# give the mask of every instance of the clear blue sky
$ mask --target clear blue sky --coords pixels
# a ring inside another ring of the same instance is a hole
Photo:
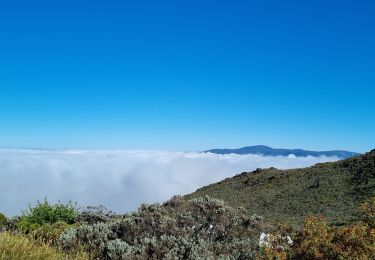
[[[289,148],[298,147],[317,150],[342,149],[364,152],[375,147],[375,1],[222,1],[218,0],[160,1],[15,1],[0,2],[0,147],[100,148],[197,150],[220,147],[236,147],[258,144]]]

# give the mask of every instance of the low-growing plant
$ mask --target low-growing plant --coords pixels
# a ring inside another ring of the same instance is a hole
[[[2,232],[0,235],[0,259],[15,259],[32,260],[36,259],[41,260],[54,260],[67,259],[60,253],[56,250],[47,245],[41,245],[34,243],[25,237],[20,235],[12,235],[8,232]]]

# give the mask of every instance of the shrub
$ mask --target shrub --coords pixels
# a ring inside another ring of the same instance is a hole
[[[119,259],[130,258],[133,254],[132,249],[133,251],[133,247],[128,244],[120,239],[116,239],[108,242],[107,247],[107,251],[109,258],[115,260]]]
[[[74,250],[78,246],[83,246],[88,252],[94,252],[95,257],[102,259],[124,259],[130,255],[135,259],[184,259],[215,258],[245,259],[254,258],[258,249],[258,239],[260,232],[268,228],[259,217],[249,216],[244,209],[235,209],[228,206],[222,201],[207,197],[189,200],[176,197],[164,204],[142,205],[138,211],[124,215],[121,219],[113,220],[91,224],[87,223],[73,229],[66,230],[59,240],[59,246],[65,250]]]
[[[375,235],[374,220],[375,198],[372,201],[361,206],[364,213],[362,217],[364,221],[354,225],[339,227],[329,226],[323,217],[308,217],[300,230],[292,232],[288,231],[295,238],[292,247],[287,247],[281,238],[283,234],[279,232],[270,236],[269,244],[263,247],[259,258],[262,259],[349,259],[372,259],[375,254]]]
[[[334,235],[333,243],[334,247],[334,254],[337,259],[371,259],[371,256],[375,256],[375,236],[374,229],[372,229],[366,224],[359,224],[347,227],[342,227],[335,230]]]
[[[89,206],[84,210],[77,215],[76,221],[79,222],[85,223],[92,224],[100,222],[107,222],[114,218],[115,218],[115,216],[114,212],[107,210],[104,206],[92,207],[94,206]]]
[[[66,230],[72,227],[73,226],[60,221],[52,224],[45,224],[34,230],[28,233],[30,234],[27,234],[35,240],[41,243],[45,243],[49,244],[54,245],[55,243],[65,231]]]
[[[259,255],[258,253],[257,259],[265,260],[268,259],[276,259],[281,260],[288,259],[288,256],[292,255],[294,242],[291,237],[294,236],[295,232],[291,226],[281,225],[274,234],[268,234],[262,233],[259,240],[260,250]]]
[[[78,211],[76,205],[70,202],[66,204],[59,203],[52,205],[45,198],[45,202],[39,202],[33,207],[29,207],[28,211],[24,212],[16,225],[17,228],[22,230],[28,232],[35,230],[41,227],[46,224],[53,224],[59,222],[63,222],[67,224],[74,224]]]

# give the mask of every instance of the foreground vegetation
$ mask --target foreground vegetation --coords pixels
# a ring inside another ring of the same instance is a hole
[[[46,245],[40,245],[24,236],[17,234],[12,234],[9,232],[2,232],[0,235],[0,259],[37,259],[46,260],[53,259],[51,260],[60,259],[64,259],[63,255],[59,253],[53,248]]]
[[[20,217],[9,219],[2,218],[2,230],[0,234],[0,259],[371,259],[375,252],[375,196],[371,202],[361,205],[361,217],[356,224],[340,227],[328,224],[322,216],[308,216],[300,229],[285,225],[276,227],[266,224],[260,216],[250,215],[244,208],[234,209],[222,201],[207,197],[189,200],[179,197],[175,197],[163,204],[144,205],[138,211],[121,216],[117,216],[101,207],[79,211],[70,204],[51,205],[46,201],[38,204]]]
[[[279,171],[275,169],[257,171],[251,174],[243,174],[203,189],[194,194],[184,197],[176,196],[163,204],[143,205],[136,211],[119,216],[103,207],[89,207],[82,210],[72,203],[64,203],[51,204],[46,200],[31,207],[20,216],[8,219],[0,212],[0,259],[206,259],[372,259],[375,254],[375,199],[374,195],[375,151],[365,155],[335,163],[321,164],[310,168],[288,171]],[[257,201],[250,195],[254,194],[248,186],[260,192],[256,197]],[[226,198],[230,203],[203,194]],[[303,217],[302,209],[312,214]],[[267,218],[252,214],[262,212]],[[232,205],[246,205],[247,209]],[[247,200],[252,203],[243,201],[247,191]],[[315,213],[326,213],[327,217]],[[290,189],[296,193],[292,197]],[[318,190],[324,194],[319,196]]]
[[[302,228],[297,230],[286,226],[282,226],[272,234],[267,237],[266,246],[261,248],[261,253],[258,257],[261,259],[372,259],[375,255],[375,196],[372,201],[361,205],[362,221],[352,225],[336,227],[338,226],[329,226],[323,216],[314,217],[312,215],[305,219]],[[293,237],[293,243],[288,243],[287,236]]]
[[[180,197],[175,197],[163,204],[143,205],[138,211],[120,216],[116,216],[102,207],[89,209],[79,212],[73,208],[71,204],[50,205],[47,201],[38,204],[20,217],[8,221],[7,226],[8,231],[4,236],[9,237],[14,234],[13,239],[32,237],[35,244],[39,243],[45,249],[47,244],[66,256],[72,256],[82,255],[82,251],[90,254],[89,258],[96,259],[195,259],[224,257],[238,259],[254,259],[258,252],[258,246],[259,234],[270,229],[259,217],[247,214],[244,209],[234,209],[228,206],[222,201],[206,197],[190,200],[185,200]],[[70,221],[73,216],[75,221]],[[4,247],[8,246],[4,242]]]

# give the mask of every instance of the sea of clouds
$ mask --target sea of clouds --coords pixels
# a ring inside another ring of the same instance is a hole
[[[121,213],[135,209],[142,203],[162,202],[174,195],[190,193],[205,185],[210,184],[246,171],[251,171],[257,168],[275,167],[280,169],[306,167],[320,162],[335,161],[340,159],[336,157],[312,157],[245,155],[220,155],[209,153],[189,152],[110,150],[40,150],[0,149],[0,211],[9,216],[18,214],[32,204],[47,197],[49,201],[54,202],[60,200],[64,202],[70,201],[77,202],[80,206],[97,205],[103,205],[116,212]]]

